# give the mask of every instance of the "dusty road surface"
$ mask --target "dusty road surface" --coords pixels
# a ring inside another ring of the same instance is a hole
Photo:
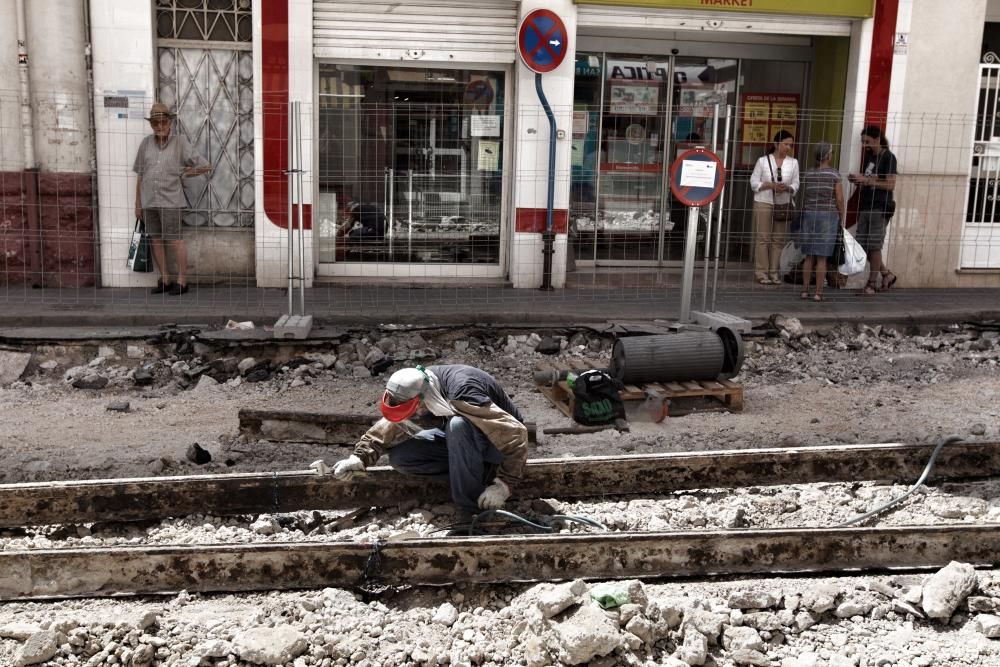
[[[865,666],[1000,665],[1000,571],[955,565],[942,573],[825,577],[749,577],[692,581],[600,582],[527,585],[414,588],[371,598],[336,589],[253,595],[177,595],[164,598],[0,604],[0,664],[328,665],[507,664]],[[387,372],[372,377],[371,371],[415,363],[469,363],[496,375],[539,429],[571,425],[534,386],[531,370],[543,360],[608,362],[612,340],[591,331],[454,330],[357,332],[325,346],[275,349],[133,341],[22,347],[33,355],[21,380],[0,389],[0,483],[16,482],[302,469],[319,457],[332,463],[348,450],[315,444],[265,441],[239,435],[237,415],[241,407],[374,414]],[[737,380],[746,389],[743,412],[701,412],[656,423],[632,421],[630,431],[558,436],[540,434],[532,458],[887,442],[933,443],[950,434],[981,441],[1000,439],[1000,334],[995,326],[956,326],[908,332],[862,326],[803,332],[796,321],[778,321],[778,328],[746,340],[746,362]],[[830,526],[905,492],[907,486],[863,483],[783,486],[780,480],[762,480],[753,489],[671,493],[656,498],[566,503],[564,510],[600,521],[613,530],[677,530],[703,528]],[[0,550],[122,545],[387,538],[408,531],[427,536],[453,519],[449,508],[405,504],[375,513],[358,526],[317,532],[297,515],[169,518],[153,526],[52,526],[0,532]],[[927,486],[871,525],[914,525],[1000,522],[1000,482],[987,481]],[[185,455],[194,442],[210,452],[213,461],[198,466]],[[602,584],[619,594],[624,604],[601,610]],[[559,350],[555,355],[538,353],[539,338],[550,336]]]

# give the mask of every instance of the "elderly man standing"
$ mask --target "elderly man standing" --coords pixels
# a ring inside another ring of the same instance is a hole
[[[518,409],[498,382],[484,371],[465,365],[454,364],[401,369],[389,378],[380,406],[383,417],[357,442],[352,455],[336,463],[332,471],[337,478],[346,479],[376,463],[383,453],[388,453],[390,466],[401,472],[449,481],[454,503],[465,513],[500,509],[510,496],[510,486],[522,477],[527,452],[527,429]],[[328,471],[322,460],[311,465],[320,473]]]
[[[188,291],[186,275],[187,255],[181,232],[182,213],[188,205],[182,185],[182,179],[208,173],[211,168],[184,136],[172,132],[173,120],[176,116],[165,104],[155,102],[147,119],[154,133],[145,137],[139,147],[133,167],[138,176],[135,197],[135,216],[143,220],[150,239],[153,258],[160,274],[157,286],[152,290],[153,295],[165,292],[172,295],[179,295]],[[176,281],[172,281],[167,261],[165,243],[168,239],[175,252],[177,267]]]

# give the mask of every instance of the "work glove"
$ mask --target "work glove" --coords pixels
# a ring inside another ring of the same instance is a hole
[[[348,480],[357,475],[365,472],[365,465],[356,455],[352,455],[344,459],[340,460],[334,465],[333,472],[334,476],[341,480]]]
[[[510,495],[510,490],[507,484],[497,477],[479,496],[477,502],[479,508],[483,510],[493,510],[500,509],[504,504]]]

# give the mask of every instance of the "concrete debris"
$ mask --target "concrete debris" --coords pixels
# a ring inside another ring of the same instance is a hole
[[[102,375],[91,373],[73,380],[72,385],[75,389],[97,390],[105,388],[109,383],[108,378]]]
[[[945,584],[954,594],[944,603],[929,579],[926,593],[915,575],[825,578],[658,581],[475,586],[418,589],[368,601],[341,589],[226,595],[179,595],[145,625],[100,601],[10,603],[0,606],[0,664],[15,664],[28,638],[54,632],[61,643],[45,665],[208,665],[282,664],[297,667],[423,664],[462,666],[592,664],[596,667],[767,664],[773,667],[915,667],[1000,664],[1000,574],[980,569],[978,591]],[[548,361],[569,366],[606,363],[612,338],[589,330],[572,332],[460,330],[409,332],[404,329],[355,333],[274,354],[258,343],[208,344],[189,332],[164,334],[163,341],[114,342],[119,355],[93,356],[93,347],[39,346],[20,379],[1,389],[10,403],[13,435],[0,450],[2,481],[191,473],[175,443],[203,441],[216,455],[208,470],[296,469],[319,457],[339,458],[318,445],[320,427],[307,425],[296,448],[273,447],[279,424],[266,425],[259,441],[221,433],[239,406],[276,400],[309,409],[375,414],[384,378],[376,378],[377,360],[393,369],[418,362],[474,363],[499,377],[539,427],[562,423],[523,370]],[[805,331],[797,321],[775,318],[782,329],[746,339],[747,358],[739,378],[757,403],[744,414],[706,413],[623,434],[542,439],[537,457],[682,450],[703,441],[718,449],[870,442],[918,442],[951,432],[978,438],[999,436],[997,409],[988,400],[1000,355],[997,332],[950,326],[914,337],[880,326],[838,325],[824,331]],[[585,516],[619,531],[761,528],[834,525],[903,493],[913,480],[855,482],[687,492],[640,499],[540,500],[515,504],[514,510]],[[75,548],[183,544],[248,544],[307,540],[368,542],[410,536],[425,538],[455,521],[454,508],[412,499],[353,520],[330,510],[222,518],[203,515],[165,519],[152,525],[72,525],[0,532],[0,549]],[[919,494],[877,520],[886,526],[999,521],[1000,491],[994,482],[950,483],[924,486]],[[87,420],[61,433],[58,458],[73,463],[57,470],[56,458],[37,455],[28,428],[40,430],[41,416],[17,429],[25,414],[52,415],[29,401],[50,392],[67,401],[62,412]],[[122,416],[104,412],[115,400],[130,400],[144,437],[131,468],[120,462],[134,448],[121,445]],[[91,375],[106,378],[106,392],[97,397],[74,391],[70,385]],[[603,611],[590,597],[601,588],[622,593],[621,601]],[[115,441],[122,454],[106,455],[92,442],[66,447],[80,433],[83,440]],[[922,392],[936,395],[932,417],[919,403]],[[225,382],[202,396],[180,389]],[[281,627],[289,634],[283,637],[253,638]],[[122,606],[144,608],[149,600],[127,600]],[[302,387],[291,398],[280,393],[291,386]],[[935,606],[944,608],[933,621],[926,617]]]
[[[36,625],[28,623],[22,623],[16,622],[0,626],[0,639],[13,639],[19,641],[23,641],[32,635],[41,631],[41,628]]]
[[[248,630],[236,636],[233,642],[233,650],[242,660],[259,665],[282,665],[292,661],[307,650],[309,645],[305,635],[294,627],[286,625],[274,627],[259,627]]]
[[[439,607],[431,621],[433,622],[447,627],[451,627],[458,621],[459,615],[459,611],[455,606],[448,602],[446,602]]]
[[[59,650],[60,644],[64,642],[64,638],[61,634],[51,630],[44,630],[30,635],[21,648],[20,653],[16,660],[16,665],[19,667],[44,663],[54,657]]]
[[[594,603],[586,603],[573,610],[565,620],[553,624],[553,630],[559,643],[559,660],[568,665],[587,664],[596,657],[607,655],[622,645],[622,638],[617,624]]]
[[[1000,638],[1000,616],[989,614],[979,614],[975,620],[975,625],[978,631],[987,637],[992,639],[996,638]]]
[[[198,465],[203,465],[210,462],[213,459],[211,453],[203,448],[197,443],[192,443],[187,449],[185,455],[187,460]]]
[[[970,564],[953,561],[948,565],[929,577],[923,586],[922,607],[928,617],[938,619],[948,619],[955,611],[978,587],[978,580],[974,568]]]
[[[31,360],[32,354],[24,352],[0,351],[0,386],[6,386],[20,379]]]
[[[129,412],[130,408],[130,402],[128,401],[117,400],[111,402],[106,405],[106,410],[114,412],[120,412],[125,413]]]

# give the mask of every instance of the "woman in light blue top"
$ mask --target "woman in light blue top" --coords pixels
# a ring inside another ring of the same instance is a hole
[[[827,269],[827,258],[833,254],[837,236],[841,231],[844,209],[844,200],[841,174],[830,165],[832,157],[832,145],[826,142],[821,142],[816,145],[814,152],[817,168],[804,174],[802,179],[804,193],[801,220],[797,242],[805,258],[803,264],[803,282],[802,299],[809,299],[809,287],[812,271],[815,266],[815,291],[812,297],[813,301],[822,301],[824,281]]]

